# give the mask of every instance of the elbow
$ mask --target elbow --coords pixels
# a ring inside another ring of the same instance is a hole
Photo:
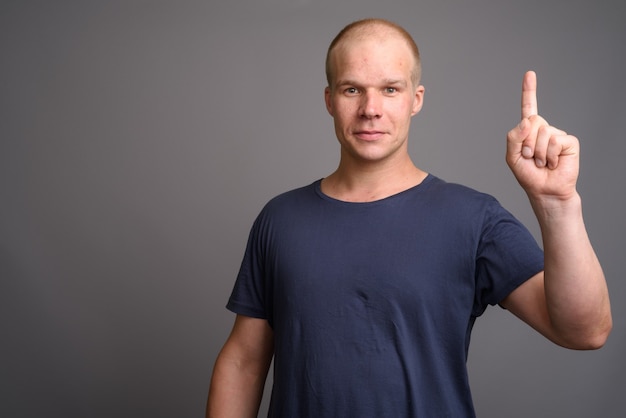
[[[578,341],[567,348],[575,350],[586,351],[597,350],[601,349],[605,345],[608,338],[608,333],[600,335],[594,336],[583,341]]]
[[[612,329],[612,322],[610,319],[601,326],[588,333],[580,333],[576,336],[568,338],[562,341],[556,343],[570,349],[577,350],[597,350],[602,348],[606,344]]]
[[[602,348],[606,343],[612,330],[612,323],[610,320],[607,325],[601,330],[596,333],[593,337],[589,339],[588,344],[587,350],[596,350]]]

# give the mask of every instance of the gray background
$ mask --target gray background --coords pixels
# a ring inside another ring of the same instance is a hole
[[[505,134],[518,122],[521,78],[526,69],[536,69],[539,79],[539,110],[551,123],[579,136],[582,144],[582,169],[579,185],[590,235],[605,269],[612,295],[615,329],[606,347],[597,352],[574,352],[555,347],[505,311],[492,307],[476,325],[469,363],[477,412],[482,417],[626,417],[624,238],[626,234],[624,180],[626,93],[624,1],[340,1],[323,0],[193,1],[1,1],[0,12],[0,417],[202,417],[213,362],[229,331],[234,316],[224,309],[239,265],[250,225],[263,204],[272,196],[329,174],[337,164],[338,147],[323,102],[323,61],[327,45],[339,29],[356,18],[378,16],[398,21],[416,37],[424,58],[425,109],[413,120],[411,152],[420,167],[450,181],[461,182],[494,195],[537,234],[538,228],[525,197],[504,163]]]

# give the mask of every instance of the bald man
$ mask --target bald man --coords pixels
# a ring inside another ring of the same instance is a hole
[[[270,363],[274,358],[274,376],[269,417],[474,417],[466,367],[471,328],[488,305],[501,305],[555,343],[572,349],[596,349],[603,345],[613,325],[604,275],[585,231],[576,183],[579,164],[578,139],[548,124],[537,112],[536,75],[529,71],[523,79],[521,122],[508,133],[506,161],[529,198],[542,230],[543,252],[526,229],[491,196],[442,180],[416,167],[406,149],[411,118],[421,110],[424,101],[419,51],[411,36],[402,28],[385,20],[371,19],[351,23],[338,34],[327,51],[325,105],[332,118],[341,152],[338,168],[327,177],[268,201],[253,225],[241,268],[227,307],[237,314],[232,332],[215,362],[206,417],[256,417]]]

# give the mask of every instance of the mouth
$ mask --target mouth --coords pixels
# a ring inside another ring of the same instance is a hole
[[[384,134],[384,132],[376,130],[360,130],[362,131],[358,131],[354,132],[354,136],[358,138],[359,139],[366,141],[374,141],[380,139]]]

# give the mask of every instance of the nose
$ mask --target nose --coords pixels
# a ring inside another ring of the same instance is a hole
[[[378,118],[382,116],[382,101],[380,96],[375,92],[367,91],[362,95],[359,112],[359,116],[365,118],[369,119],[373,119]]]

